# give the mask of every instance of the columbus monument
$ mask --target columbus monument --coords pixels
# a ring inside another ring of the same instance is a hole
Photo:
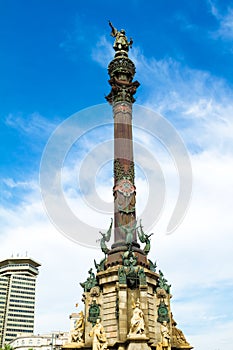
[[[114,127],[114,185],[113,189],[114,201],[114,219],[106,233],[101,233],[100,245],[103,253],[103,260],[94,262],[94,267],[89,269],[86,281],[82,282],[84,310],[74,315],[73,329],[71,330],[69,343],[63,348],[81,348],[97,350],[109,349],[124,350],[163,350],[192,349],[173,317],[170,305],[171,293],[171,287],[162,272],[149,258],[151,234],[144,232],[141,221],[136,221],[136,192],[134,170],[133,141],[132,130],[132,107],[135,100],[134,96],[139,85],[139,81],[134,81],[135,66],[128,56],[128,52],[134,42],[131,38],[128,42],[124,29],[118,31],[110,21],[111,35],[114,39],[113,48],[116,54],[108,66],[109,80],[111,90],[106,99],[113,109]],[[112,234],[114,238],[113,244],[108,246]]]

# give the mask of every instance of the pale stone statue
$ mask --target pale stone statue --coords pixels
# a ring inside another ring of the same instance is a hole
[[[144,315],[141,309],[140,308],[140,304],[139,300],[137,300],[133,313],[131,320],[131,325],[130,330],[128,335],[130,336],[138,334],[144,334],[144,329],[145,325],[144,320]]]
[[[71,342],[75,342],[80,343],[78,342],[82,343],[83,342],[84,328],[84,315],[82,310],[79,314],[79,318],[75,321],[74,327],[75,326],[73,330],[72,329],[70,335],[71,337]]]
[[[161,336],[162,338],[161,343],[158,344],[157,347],[158,350],[171,350],[171,338],[169,330],[167,326],[167,322],[165,320],[161,325]]]
[[[105,332],[104,328],[101,323],[99,318],[98,318],[95,325],[90,332],[90,336],[93,338],[92,349],[93,350],[107,350],[107,346],[108,346]]]

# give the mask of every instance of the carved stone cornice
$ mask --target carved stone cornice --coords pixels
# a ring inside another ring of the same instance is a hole
[[[129,82],[126,80],[120,80],[115,77],[114,77],[109,80],[109,83],[112,87],[111,92],[105,97],[107,101],[111,104],[115,102],[119,102],[123,101],[131,103],[135,103],[135,98],[132,96],[135,94],[138,87],[140,85],[138,81],[133,82]]]
[[[110,62],[108,67],[108,71],[110,78],[112,78],[116,76],[119,78],[120,78],[122,74],[125,78],[126,76],[128,81],[132,81],[136,71],[134,63],[127,57],[117,57]]]
[[[116,102],[125,101],[130,103],[134,103],[136,99],[132,96],[135,94],[138,87],[140,85],[138,81],[133,82],[133,78],[135,74],[135,66],[133,62],[127,57],[120,56],[113,59],[110,63],[108,67],[108,71],[110,78],[109,83],[112,87],[111,91],[108,96],[105,97],[108,102],[112,104]]]

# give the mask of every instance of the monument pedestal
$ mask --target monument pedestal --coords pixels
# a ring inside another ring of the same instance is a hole
[[[148,338],[144,335],[136,335],[132,336],[128,336],[127,343],[128,343],[126,349],[129,350],[151,350],[151,348],[148,344],[149,338]]]
[[[89,276],[85,282],[81,284],[84,289],[83,297],[83,301],[85,305],[84,318],[85,327],[84,334],[84,348],[91,348],[92,344],[92,339],[89,332],[99,319],[106,335],[108,345],[108,349],[121,350],[155,350],[161,343],[165,330],[171,342],[171,350],[184,349],[190,350],[192,348],[185,338],[181,330],[176,327],[176,323],[172,316],[170,305],[170,300],[172,296],[170,292],[170,286],[161,271],[155,272],[156,267],[144,254],[142,259],[137,256],[141,253],[132,251],[129,245],[128,251],[121,251],[121,259],[118,264],[111,266],[108,265],[108,257],[100,264],[95,265],[100,269],[95,275],[91,268],[89,271]],[[66,348],[76,348],[67,344]]]
[[[84,348],[84,344],[85,346],[84,342],[71,342],[73,343],[69,343],[62,346],[62,349],[68,350],[70,349],[74,350],[72,349],[79,349]]]

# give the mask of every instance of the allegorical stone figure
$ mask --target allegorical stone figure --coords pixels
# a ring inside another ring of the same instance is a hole
[[[90,334],[90,335],[93,339],[92,346],[92,350],[107,350],[107,346],[108,346],[105,332],[104,328],[101,323],[99,318],[98,318],[94,327],[91,329]]]
[[[133,313],[131,320],[131,325],[130,330],[128,335],[130,336],[138,334],[144,334],[145,323],[144,322],[144,316],[143,312],[140,308],[140,304],[139,300],[137,300]]]
[[[160,343],[158,344],[156,349],[161,350],[171,350],[171,338],[170,333],[168,328],[167,323],[165,320],[161,325],[161,338],[162,338]]]
[[[83,342],[84,328],[84,315],[82,310],[79,314],[79,319],[75,321],[75,326],[73,330],[71,330],[71,342],[75,342],[80,343],[78,342]]]

